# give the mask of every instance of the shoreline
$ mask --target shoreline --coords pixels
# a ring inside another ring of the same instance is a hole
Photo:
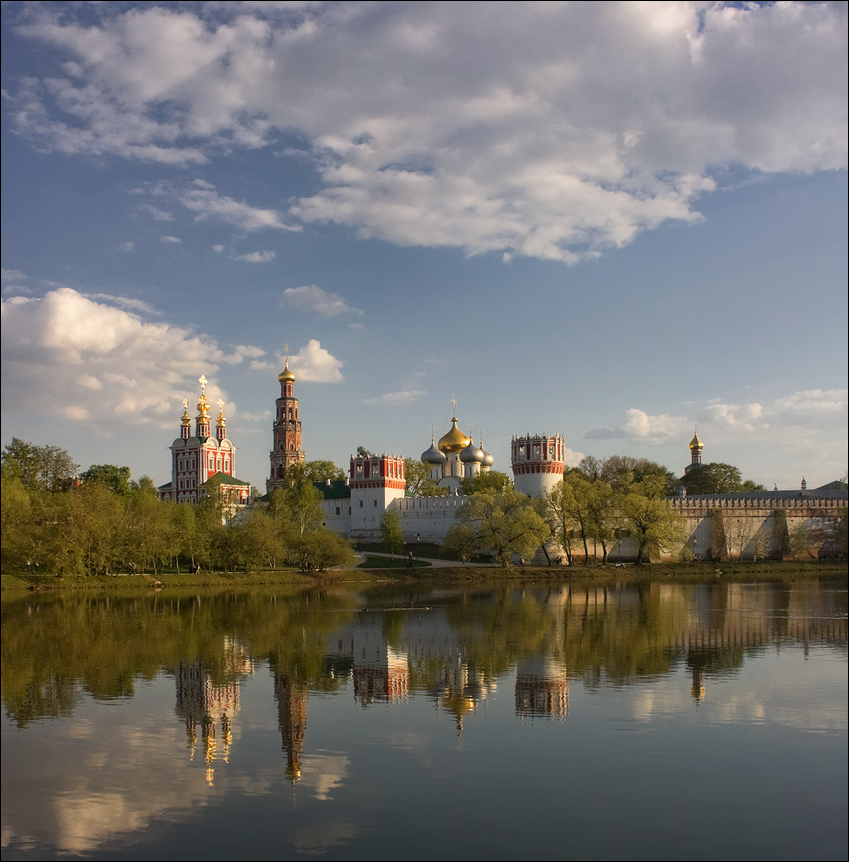
[[[421,583],[432,582],[464,583],[494,581],[531,581],[617,583],[632,583],[671,580],[698,583],[723,581],[730,582],[754,582],[825,578],[849,578],[849,564],[844,561],[785,562],[658,563],[617,567],[613,565],[535,566],[500,567],[465,565],[408,569],[404,566],[337,570],[311,573],[282,570],[248,573],[217,573],[179,574],[169,572],[154,576],[150,574],[93,576],[70,578],[24,573],[0,574],[0,591],[5,594],[15,593],[90,590],[159,590],[168,588],[203,587],[231,588],[273,586],[308,588],[319,586],[389,582]]]

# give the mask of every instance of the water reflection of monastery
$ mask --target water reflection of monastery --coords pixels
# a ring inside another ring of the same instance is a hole
[[[639,587],[565,585],[521,590],[522,612],[515,617],[530,620],[521,645],[522,629],[516,628],[495,649],[493,632],[503,628],[501,621],[485,623],[487,609],[513,607],[511,597],[481,594],[477,610],[453,604],[451,596],[444,606],[357,610],[325,640],[325,675],[352,693],[354,703],[364,708],[378,704],[401,707],[417,692],[432,701],[437,721],[447,716],[460,742],[465,724],[497,694],[499,682],[515,670],[513,713],[520,722],[566,719],[569,709],[569,676],[592,688],[599,683],[621,685],[686,670],[687,689],[698,707],[712,681],[737,672],[749,654],[771,644],[846,644],[846,617],[830,605],[818,608],[809,591],[795,591],[782,584],[672,585],[653,583]],[[191,756],[201,745],[210,784],[216,761],[228,761],[234,722],[239,712],[240,680],[254,672],[254,663],[245,646],[228,639],[221,658],[212,663],[199,659],[177,663],[177,715],[184,719]],[[294,785],[315,755],[306,755],[310,684],[296,667],[274,669],[273,682],[286,775]]]
[[[253,660],[244,647],[230,639],[225,639],[223,659],[217,681],[213,679],[209,664],[202,659],[178,662],[175,673],[177,694],[176,712],[185,722],[190,759],[194,759],[199,734],[207,770],[207,782],[212,785],[214,777],[214,766],[217,759],[227,763],[232,739],[232,723],[239,710],[239,678],[254,673]]]

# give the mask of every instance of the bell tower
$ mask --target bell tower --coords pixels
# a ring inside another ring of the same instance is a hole
[[[281,387],[281,394],[276,403],[276,415],[273,427],[273,448],[270,453],[270,477],[266,483],[267,493],[285,486],[286,472],[291,464],[303,462],[306,457],[301,447],[301,422],[299,418],[299,401],[294,396],[294,385],[295,377],[288,366],[288,346],[286,346],[286,357],[284,370],[278,377]]]

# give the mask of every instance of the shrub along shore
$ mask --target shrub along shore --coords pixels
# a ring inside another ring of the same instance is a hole
[[[395,567],[382,564],[375,568],[336,569],[320,572],[301,572],[293,568],[242,573],[214,572],[185,573],[161,572],[156,576],[146,574],[107,576],[61,577],[46,573],[19,572],[0,575],[0,590],[7,592],[17,591],[162,589],[168,587],[204,587],[285,586],[309,588],[319,585],[368,583],[387,580],[426,582],[495,582],[507,580],[527,581],[632,583],[672,579],[691,582],[756,582],[804,579],[849,577],[849,565],[844,561],[708,563],[661,563],[618,567],[614,565],[536,566],[493,567],[489,566],[425,567],[407,568],[405,561],[399,558]]]

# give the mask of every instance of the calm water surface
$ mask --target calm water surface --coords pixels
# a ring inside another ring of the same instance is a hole
[[[845,581],[747,585],[550,586],[344,590],[45,597],[2,601],[2,843],[4,859],[88,858],[131,859],[843,859],[847,858],[847,593]]]

